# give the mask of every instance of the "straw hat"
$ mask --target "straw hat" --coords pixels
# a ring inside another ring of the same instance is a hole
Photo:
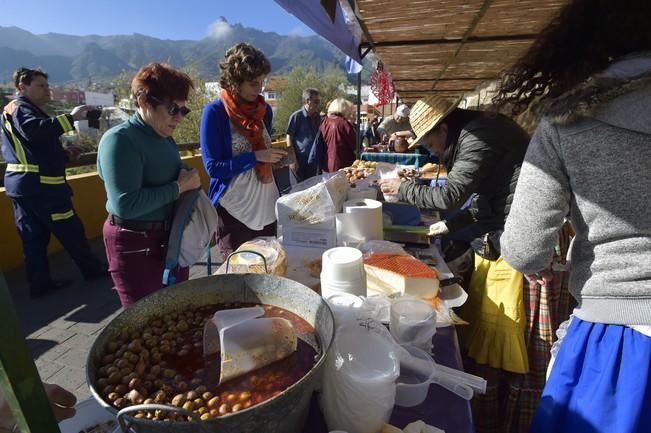
[[[430,96],[426,98],[418,100],[412,107],[409,119],[412,129],[416,135],[415,139],[410,140],[409,145],[410,149],[416,146],[423,137],[436,126],[449,114],[455,109],[459,102],[459,99],[453,102],[437,96]]]

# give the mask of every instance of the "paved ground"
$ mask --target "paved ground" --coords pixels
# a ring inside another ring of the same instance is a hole
[[[89,283],[84,280],[67,253],[60,253],[50,258],[53,277],[57,279],[74,279],[74,284],[70,287],[43,298],[34,300],[28,296],[26,277],[23,267],[5,274],[28,344],[33,354],[36,365],[43,380],[58,384],[75,393],[79,401],[90,396],[85,377],[86,356],[96,336],[121,310],[119,300],[109,277]],[[101,238],[91,243],[93,249],[99,256],[104,257],[104,250]],[[190,278],[206,275],[205,265],[192,267]],[[219,252],[213,251],[213,260],[220,257]]]

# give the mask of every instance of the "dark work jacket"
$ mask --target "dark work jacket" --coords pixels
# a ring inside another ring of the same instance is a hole
[[[69,198],[72,192],[66,182],[65,173],[66,155],[59,140],[60,135],[74,129],[72,116],[64,114],[55,117],[51,117],[24,97],[19,97],[14,101],[10,102],[4,109],[2,117],[2,155],[7,163],[4,182],[7,195],[11,197],[25,197],[43,194],[51,198]]]
[[[442,161],[448,165],[448,180],[445,185],[438,187],[419,185],[412,181],[402,183],[399,193],[400,199],[422,208],[445,210],[459,209],[473,193],[476,194],[467,210],[456,214],[451,220],[445,221],[451,233],[474,223],[479,223],[484,233],[503,230],[512,200],[521,165],[530,139],[527,133],[513,120],[503,115],[483,112],[457,109],[458,124],[449,123],[448,145]]]

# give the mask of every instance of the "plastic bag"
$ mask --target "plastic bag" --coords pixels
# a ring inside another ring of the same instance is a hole
[[[365,257],[369,254],[374,253],[390,253],[400,255],[409,255],[403,248],[400,244],[388,241],[380,240],[369,240],[371,241],[366,241],[360,244],[357,248],[362,252]]]
[[[322,410],[329,430],[341,430],[351,433],[376,433],[380,431],[391,415],[395,401],[396,386],[395,381],[400,375],[400,364],[392,337],[381,323],[372,321],[342,326],[337,332],[333,346],[327,357],[324,372],[323,389],[320,400]]]
[[[216,273],[218,274],[233,273],[267,273],[279,276],[285,276],[287,272],[287,256],[280,242],[274,237],[260,237],[243,243],[230,258],[230,260],[223,263]],[[261,255],[250,253],[247,251],[252,251]],[[264,260],[260,256],[264,256]]]
[[[380,175],[380,180],[396,179],[400,178],[399,177],[399,172],[397,167],[395,167],[391,170],[378,168]],[[384,200],[389,203],[394,203],[399,201],[398,195],[391,195],[383,193]]]
[[[276,214],[283,238],[283,243],[291,245],[332,248],[336,245],[335,215],[341,212],[348,188],[345,176],[341,173],[319,177],[313,177],[294,186],[289,194],[280,197],[276,203]]]

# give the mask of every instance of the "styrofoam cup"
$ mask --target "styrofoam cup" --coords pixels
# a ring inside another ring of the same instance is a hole
[[[339,282],[350,281],[355,281],[361,279],[364,275],[363,260],[361,251],[355,248],[349,247],[336,247],[325,251],[322,256],[322,271],[321,276],[329,281]]]
[[[346,293],[357,296],[365,296],[367,288],[365,274],[362,269],[363,276],[362,278],[340,281],[331,280],[322,273],[321,276],[321,294],[324,299],[327,299],[332,296],[338,294]]]

